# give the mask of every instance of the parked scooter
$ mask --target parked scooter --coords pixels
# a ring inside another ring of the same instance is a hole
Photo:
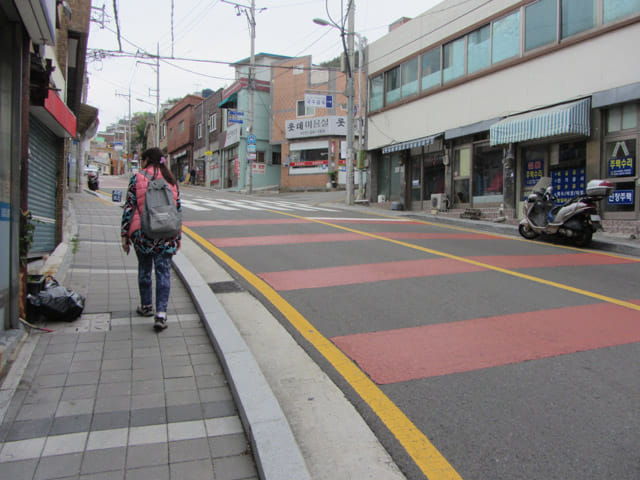
[[[528,197],[523,207],[524,218],[519,224],[519,232],[524,238],[533,239],[541,235],[557,235],[569,238],[577,247],[585,247],[591,242],[593,233],[603,229],[596,202],[610,195],[614,189],[614,183],[604,180],[592,180],[588,182],[585,195],[578,196],[561,205],[555,205],[556,198],[553,192],[552,181],[550,177],[542,177],[535,186],[533,192]]]
[[[89,171],[87,174],[88,188],[93,191],[96,191],[99,187],[99,180],[98,173],[94,171]]]

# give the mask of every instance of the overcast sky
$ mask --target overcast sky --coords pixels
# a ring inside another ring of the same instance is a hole
[[[161,57],[175,57],[160,61],[160,102],[208,88],[215,90],[233,83],[234,71],[228,64],[250,57],[250,43],[248,23],[245,14],[223,0],[173,0],[173,42],[171,0],[116,0],[122,52],[133,55],[137,51],[155,54],[158,43]],[[91,49],[118,51],[119,47],[113,0],[92,0],[92,18],[101,20],[103,4],[105,15],[104,29],[100,23],[91,22],[88,46],[89,104],[100,109],[100,130],[128,115],[130,90],[132,112],[155,111],[156,68],[141,62],[155,63],[155,59],[111,56],[97,60],[90,55]],[[287,56],[311,55],[315,64],[337,57],[343,50],[338,30],[313,24],[312,19],[318,17],[328,19],[327,6],[332,19],[340,21],[341,5],[346,5],[347,0],[256,0],[256,34],[255,51]],[[387,33],[389,24],[403,16],[414,18],[442,0],[356,0],[355,31],[372,42]],[[177,58],[213,61],[218,63],[186,61]],[[235,3],[250,6],[250,0],[241,0]]]

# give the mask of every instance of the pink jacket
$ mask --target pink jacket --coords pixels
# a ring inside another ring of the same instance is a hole
[[[146,176],[139,172],[136,175],[136,194],[137,208],[135,209],[129,230],[129,237],[137,230],[141,229],[141,221],[140,217],[144,208],[146,193],[149,181],[149,180]],[[178,194],[178,189],[177,185],[172,185],[168,183],[173,193],[174,202],[177,202]],[[150,176],[154,176],[154,170],[153,165],[144,169]],[[156,178],[163,178],[159,168],[156,172]]]

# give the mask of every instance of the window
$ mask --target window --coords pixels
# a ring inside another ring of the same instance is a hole
[[[196,129],[197,133],[196,132],[197,138],[197,139],[201,139],[203,135],[202,127],[202,123],[200,121],[197,125]]]
[[[275,165],[281,165],[281,152],[272,152],[272,164]]]
[[[402,98],[418,93],[418,57],[416,57],[403,64],[401,70],[401,94]]]
[[[516,56],[520,54],[520,12],[518,11],[493,23],[492,48],[492,62],[497,63]]]
[[[597,0],[561,0],[562,12],[562,27],[561,25],[562,38],[566,38],[594,27],[596,18],[596,8]]]
[[[300,117],[313,116],[315,113],[315,107],[311,107],[306,105],[304,100],[298,100],[297,103],[297,116]]]
[[[637,127],[637,104],[626,104],[623,106],[609,109],[607,113],[607,132],[617,132],[623,130],[631,129]]]
[[[385,73],[385,104],[392,103],[400,99],[401,92],[400,77],[400,67],[396,67],[391,70]]]
[[[490,27],[488,25],[468,34],[468,46],[467,59],[468,73],[472,73],[483,68],[490,66],[491,60],[490,37]]]
[[[421,89],[424,90],[440,85],[440,74],[441,70],[440,57],[440,48],[438,47],[422,55],[422,70]]]
[[[376,110],[382,108],[384,103],[384,79],[383,75],[379,75],[371,79],[371,87],[370,110]]]
[[[185,128],[185,124],[184,120],[181,120],[178,125],[178,133],[180,133],[184,132]]]
[[[525,50],[528,51],[553,42],[557,41],[557,27],[558,21],[557,0],[541,0],[526,7],[525,14]]]
[[[443,74],[443,82],[448,82],[463,75],[465,71],[465,56],[464,52],[465,48],[465,38],[461,38],[448,44],[444,45]]]
[[[473,193],[474,197],[489,196],[493,198],[488,201],[500,201],[494,197],[503,195],[503,168],[502,163],[503,155],[502,148],[489,147],[488,145],[474,145],[473,173]],[[482,199],[474,198],[474,204]]]
[[[208,126],[209,133],[210,132],[214,132],[216,130],[217,126],[217,114],[216,113],[209,115]]]
[[[603,21],[607,22],[615,20],[631,14],[640,12],[640,0],[603,0],[604,12]]]

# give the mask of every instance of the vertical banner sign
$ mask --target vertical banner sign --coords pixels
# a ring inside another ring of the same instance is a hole
[[[533,186],[543,177],[544,167],[544,159],[537,159],[535,160],[530,160],[525,162],[525,176],[524,180],[525,186]]]

